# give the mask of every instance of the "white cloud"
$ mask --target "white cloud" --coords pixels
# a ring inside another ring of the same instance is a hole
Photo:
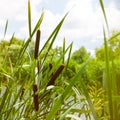
[[[26,19],[27,17],[26,18],[27,12],[27,6],[28,0],[0,0],[0,4],[1,2],[0,7],[0,11],[1,17],[2,17],[6,19],[13,18],[18,19],[16,18],[20,19],[19,18],[21,19],[22,17],[22,20]],[[32,0],[31,1],[31,3],[34,11],[35,10],[37,12],[35,7],[40,4],[41,0],[34,0],[36,1]]]
[[[46,37],[46,34],[48,37],[59,22],[61,18],[61,15],[57,14],[53,14],[51,11],[47,10],[45,10],[45,13],[43,21],[42,26],[41,25],[42,32],[44,35],[42,36]]]
[[[74,49],[78,48],[83,45],[87,46],[89,50],[90,48],[91,50],[93,46],[93,49],[100,44],[101,44],[102,40],[102,32],[103,18],[102,11],[98,2],[98,0],[69,0],[64,10],[63,14],[58,13],[57,15],[49,10],[45,10],[45,16],[41,27],[42,33],[42,42],[46,42],[45,41],[58,23],[65,14],[66,12],[70,11],[64,23],[57,39],[56,44],[58,45],[62,44],[62,41],[65,36],[66,39],[68,44],[73,41],[74,43]],[[1,14],[0,23],[0,27],[3,26],[3,22],[5,25],[5,20],[8,19],[14,20],[12,21],[18,24],[21,23],[24,25],[18,27],[18,31],[20,32],[15,34],[18,36],[23,38],[27,37],[28,33],[27,20],[27,0],[0,0],[0,16]],[[111,30],[114,29],[120,29],[120,12],[116,7],[113,0],[105,9],[106,11],[109,24]],[[32,21],[32,25],[33,27],[40,16],[41,12],[42,11],[38,11],[37,7],[41,6],[42,2],[41,1],[43,0],[31,0]],[[15,23],[13,27],[16,27]],[[11,29],[13,28],[8,28]]]
[[[69,14],[65,22],[62,34],[64,36],[66,36],[66,40],[67,39],[70,41],[74,41],[75,48],[77,48],[83,45],[87,46],[89,48],[87,49],[92,49],[91,46],[92,46],[94,50],[96,46],[97,47],[102,44],[103,40],[103,28],[102,28],[104,24],[104,20],[101,8],[99,3],[94,4],[93,2],[95,1],[91,0],[87,0],[83,1],[77,0],[70,0],[68,4],[66,6],[65,12],[71,9],[72,7],[72,9]],[[111,31],[114,29],[119,29],[120,31],[120,12],[116,7],[114,3],[115,2],[112,2],[105,8],[108,20],[109,26]],[[97,6],[94,6],[95,5]]]
[[[107,9],[106,7],[106,12],[108,20],[108,25],[109,23],[110,30],[116,29],[120,30],[120,10],[117,9],[115,3],[112,1],[108,7]]]
[[[17,16],[16,15],[24,14],[22,13],[26,10],[23,9],[25,9],[26,1],[22,1],[22,0],[21,1],[17,0],[3,0],[5,1],[1,0],[0,1],[1,5],[0,3],[0,11],[1,17],[5,18],[3,19],[8,19],[14,17],[16,18]]]
[[[102,28],[100,20],[101,15],[100,17],[98,13],[99,8],[94,11],[93,6],[92,0],[87,0],[83,1],[77,0],[70,0],[66,7],[65,12],[71,9],[71,10],[65,22],[64,28],[63,28],[65,32],[63,32],[64,36],[66,36],[66,40],[67,39],[71,41],[74,41],[75,46],[77,46],[74,48],[78,48],[83,45],[84,45],[88,47],[91,46],[93,40],[96,41],[100,39],[99,37],[101,36],[102,31],[101,27]]]
[[[27,37],[28,31],[27,33],[28,29],[27,23],[28,19],[27,10],[28,4],[28,0],[0,0],[0,16],[1,14],[0,19],[0,27],[3,31],[4,29],[6,20],[8,19],[9,24],[8,25],[8,32],[6,36],[7,39],[9,35],[10,37],[11,35],[9,34],[14,34],[12,33],[10,32],[12,31],[16,28],[18,33],[15,34],[16,35],[23,38]],[[32,20],[32,25],[34,26],[36,21],[39,17],[41,12],[37,11],[37,6],[39,6],[41,2],[41,0],[30,0],[31,4]],[[10,29],[9,27],[10,25]],[[14,32],[16,32],[15,30]],[[12,25],[14,26],[11,26]]]

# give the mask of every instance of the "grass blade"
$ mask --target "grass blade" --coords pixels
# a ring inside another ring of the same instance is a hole
[[[112,71],[113,69],[112,76],[112,83],[113,95],[117,96],[118,95],[117,90],[117,81],[116,76],[115,72],[116,74],[114,62],[112,59]],[[113,101],[113,117],[114,119],[119,120],[119,116],[118,107],[119,99],[117,99],[117,100],[113,98],[113,97],[112,95]]]
[[[63,98],[66,98],[70,90],[72,90],[72,88],[77,80],[78,80],[79,77],[85,69],[89,61],[89,59],[80,69],[77,74],[76,74],[74,78],[72,78],[70,83],[65,90],[63,96]]]
[[[66,41],[64,37],[63,44],[63,55],[65,51],[65,46],[66,48],[65,44],[66,46]],[[65,55],[63,58],[63,65],[65,61]]]
[[[100,3],[104,17],[107,28],[108,32],[109,31],[109,27],[106,15],[103,2],[104,1],[100,0]]]
[[[78,72],[73,79],[72,78],[70,83],[65,90],[65,93],[64,91],[63,95],[64,100],[68,95],[68,93],[72,90],[72,86],[73,87],[75,83],[81,75],[83,71],[84,71],[86,67],[89,62],[89,61],[90,60],[86,61]],[[95,120],[98,120],[98,118],[94,109],[94,107],[91,100],[85,85],[83,81],[80,79],[78,80],[80,80],[80,84],[86,98],[90,107]]]
[[[6,99],[7,99],[8,94],[9,92],[7,87],[6,90],[2,98],[2,100],[0,104],[0,115],[1,113],[3,108],[5,104]]]
[[[33,37],[33,36],[38,29],[39,29],[44,17],[44,11],[42,11],[42,13],[39,19],[38,20],[38,21],[34,28],[32,32],[31,37]]]
[[[118,33],[112,36],[108,41],[110,41],[115,38],[119,36],[120,36],[120,32],[118,32]]]
[[[4,39],[7,31],[8,25],[8,19],[6,22],[4,33]]]
[[[41,53],[53,37],[53,42],[52,43],[53,43],[68,13],[63,17],[63,19],[60,21],[60,23],[57,25],[57,27],[54,29],[54,31],[53,31],[47,40],[40,52]],[[56,33],[57,33],[57,34]],[[56,34],[56,35],[55,34]],[[53,36],[54,36],[54,37]],[[50,48],[51,48],[51,47]]]
[[[108,46],[106,38],[105,30],[103,28],[104,36],[104,42],[105,54],[105,58],[106,72],[106,84],[107,90],[106,88],[108,97],[109,105],[110,119],[111,120],[113,120],[113,109],[112,98],[112,94],[111,87],[112,89],[111,83],[110,70],[109,66],[110,68],[109,61],[109,56],[108,52],[109,54],[108,50]]]
[[[28,46],[31,41],[31,39],[35,33],[39,28],[42,22],[44,16],[44,12],[43,11],[35,27],[34,28],[33,32],[31,34],[31,38],[30,36],[24,44],[20,51],[18,56],[18,60],[16,64],[20,64],[21,62],[22,57],[24,54]]]
[[[70,49],[68,55],[68,57],[66,65],[66,71],[70,60],[72,50],[73,42],[70,44]]]
[[[31,39],[31,11],[30,0],[28,0],[28,22],[29,32],[29,36]]]
[[[76,102],[75,104],[71,106],[60,116],[60,120],[65,120],[65,118],[71,110],[72,109],[78,104]]]
[[[62,96],[60,96],[57,98],[56,99],[53,106],[50,111],[46,119],[47,120],[53,120],[54,117],[57,112],[60,108],[62,104],[63,98],[62,100]]]
[[[50,44],[44,57],[43,61],[42,65],[43,64],[50,50],[51,49],[54,42],[56,38],[61,27],[67,15],[68,14],[66,14],[57,26],[54,30],[50,36],[41,50],[39,54],[42,52],[47,45],[52,38],[52,40]]]

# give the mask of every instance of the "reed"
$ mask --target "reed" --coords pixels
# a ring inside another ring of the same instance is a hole
[[[34,96],[33,94],[34,107],[35,111],[38,111],[39,110],[39,106],[38,95],[37,93],[38,89],[37,84],[34,84],[33,86],[33,90],[34,94],[33,92]]]
[[[57,72],[52,73],[51,78],[48,83],[47,86],[51,85],[55,85],[55,81],[59,75],[60,75],[63,70],[65,66],[66,65],[62,65],[55,71]],[[50,65],[50,67],[51,67],[51,66]]]
[[[107,98],[108,102],[108,106],[107,107],[108,109],[105,108],[105,112],[107,111],[109,115],[110,119],[109,117],[110,120],[115,120],[113,119],[119,120],[119,112],[116,111],[120,111],[119,110],[117,106],[119,103],[118,101],[114,99],[114,96],[118,96],[119,98],[119,95],[117,93],[117,84],[116,80],[117,81],[115,77],[116,76],[114,70],[115,69],[114,66],[114,59],[112,58],[112,54],[113,53],[109,54],[108,47],[108,41],[109,41],[116,38],[119,34],[120,33],[118,33],[111,37],[110,36],[109,34],[110,34],[109,26],[106,13],[105,10],[104,5],[102,0],[100,0],[100,3],[104,17],[105,21],[108,34],[109,35],[107,36],[111,38],[108,38],[106,36],[106,32],[104,28],[103,29],[104,41],[105,57],[105,78],[103,83],[107,84],[103,86],[107,86],[105,88],[106,91],[105,98]],[[112,73],[110,72],[111,64],[112,62],[112,70],[113,68],[112,72],[113,71]],[[113,59],[110,59],[111,58]]]
[[[37,59],[38,57],[39,51],[40,39],[40,34],[41,34],[40,30],[37,30],[36,41],[35,45],[35,49],[34,58]]]
[[[29,35],[27,39],[23,43],[20,50],[18,50],[17,59],[14,66],[12,64],[10,59],[4,59],[4,65],[0,66],[0,76],[6,79],[6,82],[4,83],[1,82],[0,90],[4,92],[0,96],[0,120],[12,120],[16,119],[17,120],[21,119],[40,120],[51,120],[55,119],[66,120],[74,119],[76,120],[82,118],[83,115],[87,120],[93,119],[98,120],[107,118],[111,120],[119,120],[119,113],[116,111],[119,110],[119,101],[120,97],[117,92],[118,92],[116,76],[115,72],[114,59],[110,60],[110,55],[108,49],[108,41],[115,38],[120,35],[120,32],[111,37],[107,38],[106,36],[106,32],[103,28],[104,39],[105,59],[105,67],[103,83],[106,83],[105,95],[103,88],[97,89],[97,84],[90,86],[90,91],[85,82],[81,77],[84,72],[89,64],[92,58],[90,58],[81,64],[77,72],[67,81],[64,76],[69,68],[71,58],[73,43],[66,45],[66,40],[64,37],[63,42],[62,51],[60,56],[51,56],[51,52],[53,49],[53,45],[68,13],[64,15],[58,24],[52,32],[41,49],[39,49],[41,33],[40,27],[44,17],[44,11],[40,16],[36,24],[32,30],[31,23],[31,7],[30,0],[28,0],[28,27]],[[106,24],[107,32],[109,32],[109,26],[104,6],[102,0],[100,0],[100,4],[102,9]],[[36,35],[35,45],[34,48],[34,52],[30,53],[28,49],[32,41],[34,35]],[[11,46],[14,39],[14,34],[13,34],[10,41],[9,46]],[[7,21],[5,26],[5,30],[4,35],[5,36],[7,31],[8,21]],[[9,56],[9,49],[7,49],[6,56]],[[99,116],[98,111],[103,112]],[[101,104],[101,107],[95,107]],[[112,74],[110,71],[112,67]]]

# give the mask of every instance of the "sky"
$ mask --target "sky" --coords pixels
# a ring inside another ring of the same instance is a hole
[[[66,40],[66,44],[69,45],[72,41],[73,43],[73,50],[78,50],[81,46],[85,46],[87,50],[89,50],[92,54],[97,47],[101,47],[103,43],[103,26],[106,27],[105,25],[103,16],[99,1],[100,0],[30,0],[31,4],[32,22],[32,28],[34,27],[41,14],[42,9],[44,9],[45,13],[45,14],[40,30],[41,28],[41,46],[44,44],[47,39],[59,22],[64,16],[68,11],[70,11],[59,33],[55,43],[54,46],[58,46],[62,45],[64,37]],[[22,39],[26,39],[28,36],[28,27],[27,6],[27,0],[0,0],[0,40],[3,39],[4,30],[6,22],[7,19],[8,21],[8,28],[7,33],[5,39],[10,39],[14,32],[16,37]],[[120,30],[120,1],[118,0],[103,0],[110,30],[110,32],[114,30]]]

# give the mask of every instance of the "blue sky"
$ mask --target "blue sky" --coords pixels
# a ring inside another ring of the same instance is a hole
[[[68,11],[72,8],[72,9],[66,19],[58,36],[55,45],[62,45],[63,38],[65,37],[66,39],[66,43],[69,44],[73,41],[74,44],[73,49],[77,49],[82,46],[85,46],[88,50],[92,51],[97,47],[101,46],[103,42],[103,37],[102,28],[104,24],[103,15],[100,7],[99,0],[31,0],[32,21],[32,25],[34,26],[39,17],[41,13],[41,10],[44,9],[45,11],[45,15],[41,28],[42,33],[41,40],[41,44],[43,45],[45,41],[49,36],[52,31],[59,22],[64,15]],[[24,39],[28,37],[28,33],[27,14],[27,0],[0,0],[0,39],[2,39],[6,20],[8,19],[9,23],[7,32],[6,39],[10,38],[14,32],[16,37]],[[120,4],[119,0],[103,0],[104,4],[105,4],[105,8],[107,15],[109,26],[111,31],[114,30],[120,30]]]
[[[58,13],[60,14],[64,12],[64,9],[66,5],[69,1],[70,0],[42,0],[42,3],[41,1],[43,8],[48,9],[54,13],[56,13],[54,14]]]

